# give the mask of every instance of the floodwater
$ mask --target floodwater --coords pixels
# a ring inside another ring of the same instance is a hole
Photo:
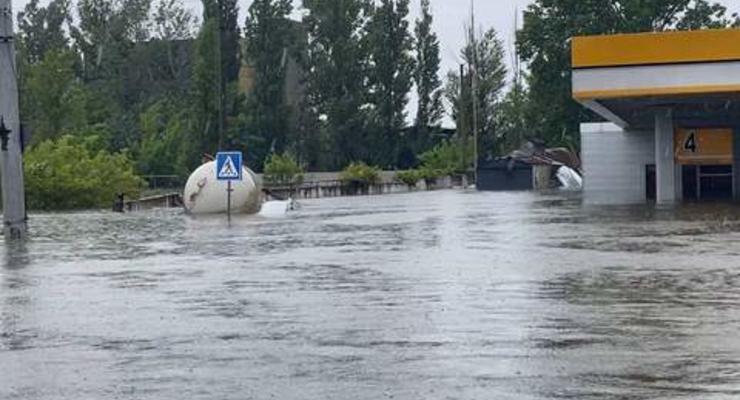
[[[224,218],[193,219],[176,210],[120,215],[105,213],[32,215],[32,242],[0,251],[0,397],[4,399],[681,399],[732,399],[740,397],[740,208],[727,205],[686,205],[675,209],[584,207],[579,199],[557,195],[444,192],[303,201],[302,209],[282,218],[236,218],[228,228]]]

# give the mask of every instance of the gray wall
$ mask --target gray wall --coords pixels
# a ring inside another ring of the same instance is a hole
[[[609,123],[590,123],[581,125],[581,139],[584,176],[584,201],[588,204],[634,204],[646,202],[646,165],[655,164],[655,136],[653,132],[634,132],[626,131],[616,125]]]

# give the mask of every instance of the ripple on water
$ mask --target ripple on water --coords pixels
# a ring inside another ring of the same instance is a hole
[[[482,398],[519,399],[602,399],[735,398],[740,393],[740,272],[736,258],[740,251],[740,208],[728,205],[686,205],[671,209],[645,207],[586,207],[570,194],[437,192],[304,201],[300,210],[281,219],[235,217],[230,227],[222,217],[191,218],[176,210],[134,214],[90,213],[32,215],[33,240],[21,248],[5,248],[0,276],[0,378],[0,398],[28,399],[87,398],[175,399],[269,399],[392,398],[415,399]]]

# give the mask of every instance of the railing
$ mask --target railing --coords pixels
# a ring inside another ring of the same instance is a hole
[[[179,189],[183,187],[185,182],[181,176],[177,175],[147,175],[142,177],[146,180],[148,185],[149,189],[153,190],[164,189]]]

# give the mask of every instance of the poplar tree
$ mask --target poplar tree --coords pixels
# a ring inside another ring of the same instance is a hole
[[[442,93],[441,87],[442,83],[439,74],[441,60],[440,55],[440,45],[438,37],[432,28],[433,18],[431,11],[430,0],[421,0],[421,18],[416,21],[415,34],[415,51],[416,59],[414,77],[418,98],[418,107],[415,122],[417,130],[425,138],[429,133],[428,129],[437,125],[445,112],[441,101]]]
[[[46,7],[39,7],[39,0],[31,0],[18,15],[19,52],[23,55],[26,61],[32,64],[42,61],[44,57],[50,50],[61,51],[69,48],[69,39],[66,32],[72,23],[72,17],[70,13],[70,4],[68,0],[51,0]]]
[[[288,0],[255,0],[250,7],[245,25],[246,49],[246,61],[253,70],[253,86],[250,92],[247,104],[248,124],[250,136],[255,137],[249,144],[252,161],[261,166],[270,151],[282,154],[289,144],[289,134],[291,117],[294,111],[286,104],[285,87],[287,67],[295,40],[294,30],[289,16],[292,11],[292,2]]]
[[[372,9],[371,0],[303,0],[303,6],[309,13],[303,18],[308,36],[305,67],[308,72],[309,100],[320,120],[325,143],[325,148],[328,153],[327,167],[341,169],[353,161],[368,159],[371,152],[371,143],[366,134],[367,122],[366,104],[369,96],[367,79],[368,57],[365,29]]]
[[[406,107],[413,80],[414,64],[413,53],[413,40],[409,32],[408,14],[409,10],[409,0],[380,0],[380,4],[375,10],[370,23],[368,37],[371,65],[368,73],[371,90],[371,100],[374,112],[373,118],[374,126],[377,131],[374,136],[373,147],[376,151],[372,160],[384,167],[394,167],[399,158],[400,134],[406,123]]]
[[[446,95],[453,108],[453,116],[456,120],[458,127],[458,133],[466,146],[475,134],[472,130],[473,125],[473,95],[477,101],[477,121],[479,145],[479,154],[495,154],[500,146],[503,139],[497,129],[497,118],[504,88],[506,84],[507,69],[504,61],[505,53],[503,44],[499,38],[495,29],[491,28],[483,34],[481,38],[474,39],[473,31],[469,30],[469,40],[461,51],[461,57],[465,62],[464,75],[461,82],[459,71],[449,71],[448,76],[448,85],[446,89]]]
[[[227,144],[227,132],[238,113],[237,100],[237,84],[241,62],[239,47],[240,30],[237,24],[238,8],[235,0],[203,0],[203,23],[196,42],[193,72],[193,94],[194,140],[188,144],[189,148],[186,164],[191,168],[198,164],[199,152],[214,153],[224,148]]]

